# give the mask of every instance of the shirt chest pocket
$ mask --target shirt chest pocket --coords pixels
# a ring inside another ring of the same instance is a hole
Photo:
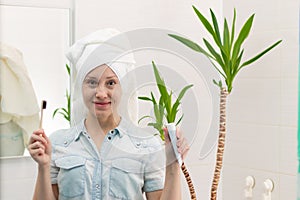
[[[110,176],[109,188],[109,192],[110,196],[114,197],[114,199],[138,199],[138,198],[141,193],[143,185],[144,180],[143,179],[144,176],[143,171],[143,164],[139,161],[127,158],[120,158],[112,161]]]
[[[59,191],[60,195],[61,195],[68,198],[72,198],[76,197],[81,196],[84,194],[85,186],[85,167],[86,159],[78,156],[68,156],[56,160],[55,162],[57,166],[57,167],[61,168],[58,174],[58,183]]]

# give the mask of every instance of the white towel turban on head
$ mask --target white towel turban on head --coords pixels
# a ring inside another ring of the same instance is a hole
[[[99,30],[88,35],[77,41],[69,50],[66,55],[69,60],[72,64],[72,83],[73,87],[72,98],[72,111],[71,116],[73,125],[75,125],[87,116],[87,110],[83,102],[82,93],[82,84],[86,76],[90,71],[103,64],[108,65],[115,73],[120,81],[123,91],[127,91],[129,86],[133,84],[128,84],[128,81],[124,81],[126,74],[134,68],[135,61],[132,53],[127,53],[130,48],[130,44],[128,39],[125,34],[121,34],[118,30],[109,28]],[[130,108],[134,110],[126,112],[134,113],[136,112],[135,108]]]

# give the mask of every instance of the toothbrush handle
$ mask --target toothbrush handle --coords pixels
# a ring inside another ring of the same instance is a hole
[[[43,121],[43,109],[41,109],[40,119],[39,128],[40,129],[42,129],[43,125],[42,127]]]
[[[166,126],[168,130],[169,135],[173,149],[177,160],[180,166],[182,165],[182,161],[181,154],[178,152],[177,145],[176,128],[175,124],[174,123],[170,123],[166,125]]]

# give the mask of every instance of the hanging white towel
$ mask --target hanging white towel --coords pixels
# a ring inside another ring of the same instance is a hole
[[[19,125],[24,131],[23,138],[26,146],[28,139],[32,132],[38,128],[39,122],[39,105],[33,88],[32,83],[28,75],[26,67],[23,60],[23,56],[21,52],[15,48],[4,44],[0,42],[0,78],[1,82],[0,89],[0,123],[2,124],[12,121]]]

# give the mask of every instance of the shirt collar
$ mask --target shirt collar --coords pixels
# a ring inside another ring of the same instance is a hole
[[[125,135],[129,135],[130,131],[131,133],[133,129],[134,130],[135,125],[129,120],[128,120],[123,117],[121,117],[120,123],[118,125],[115,129],[117,133],[115,133],[119,135],[119,137],[123,137]]]
[[[114,134],[119,135],[120,138],[124,136],[124,135],[130,128],[130,123],[126,120],[122,118],[119,124],[115,129],[116,133]],[[82,119],[80,123],[73,127],[77,130],[76,131],[75,140],[78,140],[81,134],[87,133],[87,131],[85,125],[85,119]]]
[[[87,132],[84,124],[85,120],[84,118],[83,121],[82,119],[80,123],[79,123],[74,127],[76,130],[75,140],[78,140],[81,134],[85,132]]]

